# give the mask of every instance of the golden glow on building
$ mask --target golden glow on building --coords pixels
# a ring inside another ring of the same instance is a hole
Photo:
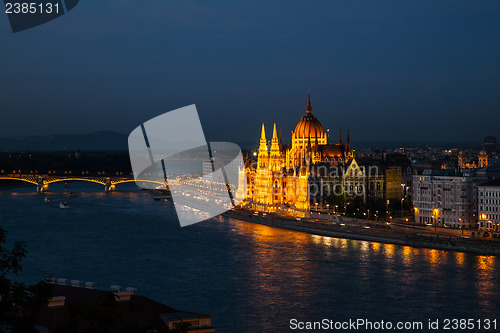
[[[300,119],[292,133],[292,146],[284,147],[281,138],[278,134],[276,123],[274,123],[270,147],[268,144],[264,124],[262,124],[260,142],[257,154],[257,163],[251,164],[248,158],[245,166],[248,188],[247,201],[252,202],[254,210],[259,211],[274,212],[286,206],[288,210],[293,210],[293,214],[298,217],[304,217],[308,214],[310,207],[309,178],[312,166],[318,163],[324,163],[328,165],[344,165],[354,157],[350,144],[349,131],[347,135],[347,141],[344,145],[340,134],[338,144],[328,144],[328,136],[320,122],[312,113],[311,99],[309,94],[305,115]]]

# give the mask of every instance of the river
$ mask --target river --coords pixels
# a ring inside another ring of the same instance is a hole
[[[179,228],[172,201],[154,201],[149,194],[137,190],[133,184],[118,185],[115,193],[105,193],[99,184],[73,183],[70,190],[77,193],[77,198],[65,199],[63,184],[53,184],[49,193],[37,194],[32,186],[0,190],[0,225],[7,229],[9,242],[20,240],[27,242],[29,253],[19,278],[25,283],[35,283],[48,275],[95,282],[100,289],[107,289],[113,284],[138,288],[138,293],[178,309],[211,315],[218,332],[291,332],[289,320],[312,321],[327,319],[338,321],[363,318],[373,321],[421,321],[427,325],[428,319],[481,318],[497,319],[500,308],[500,260],[496,257],[325,237],[274,228],[220,217],[191,226]],[[63,199],[69,202],[71,209],[60,210],[57,203]],[[45,195],[55,198],[51,203],[43,203]]]

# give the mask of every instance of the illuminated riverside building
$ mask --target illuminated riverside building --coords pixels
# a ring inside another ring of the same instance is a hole
[[[495,231],[500,231],[500,180],[493,180],[482,184],[478,186],[478,211],[479,221],[478,226],[480,230]]]
[[[415,212],[415,222],[420,223],[431,224],[437,226],[446,226],[456,228],[476,228],[478,219],[478,186],[486,181],[488,177],[477,177],[474,172],[466,173],[458,173],[454,170],[429,170],[424,171],[423,175],[415,175],[413,181],[413,201]]]
[[[264,124],[262,126],[257,158],[253,164],[247,156],[245,168],[248,186],[247,203],[251,203],[255,210],[268,212],[283,211],[290,209],[298,216],[306,216],[313,205],[323,204],[328,196],[334,193],[351,196],[362,195],[364,202],[370,194],[378,193],[383,197],[384,183],[384,176],[377,173],[367,173],[364,167],[360,167],[354,157],[354,153],[351,147],[349,131],[344,145],[340,132],[337,144],[329,144],[327,134],[320,122],[313,114],[309,95],[305,114],[300,120],[292,133],[292,142],[290,146],[284,146],[274,122],[271,143],[269,147]]]

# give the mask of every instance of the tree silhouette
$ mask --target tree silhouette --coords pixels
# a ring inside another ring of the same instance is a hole
[[[51,289],[49,284],[42,282],[32,287],[28,287],[24,284],[15,280],[11,282],[10,278],[16,279],[19,272],[22,272],[22,262],[27,254],[25,243],[18,241],[14,243],[12,249],[6,248],[6,239],[7,233],[4,228],[0,226],[0,332],[10,332],[14,333],[21,332],[23,333],[36,332],[34,327],[37,316],[41,309],[47,305],[50,297]]]

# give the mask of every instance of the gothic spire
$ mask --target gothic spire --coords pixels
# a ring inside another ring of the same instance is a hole
[[[277,132],[276,123],[274,123],[272,140],[271,147],[271,155],[274,156],[279,156],[279,152],[281,151],[280,146],[279,140],[277,134]]]
[[[259,151],[267,151],[267,142],[265,132],[265,127],[263,122],[262,125],[261,136],[260,140]]]
[[[308,92],[308,101],[306,109],[306,113],[312,113],[312,109],[310,97],[310,92]]]
[[[269,162],[269,158],[267,142],[265,134],[265,129],[264,124],[263,122],[262,127],[260,142],[258,152],[258,164],[257,168],[260,168],[267,167]]]
[[[278,139],[277,134],[276,123],[274,123],[273,131],[273,135],[272,139],[274,143],[275,139],[277,141]]]
[[[339,131],[339,140],[338,144],[341,145],[343,144],[342,141],[341,128]]]

